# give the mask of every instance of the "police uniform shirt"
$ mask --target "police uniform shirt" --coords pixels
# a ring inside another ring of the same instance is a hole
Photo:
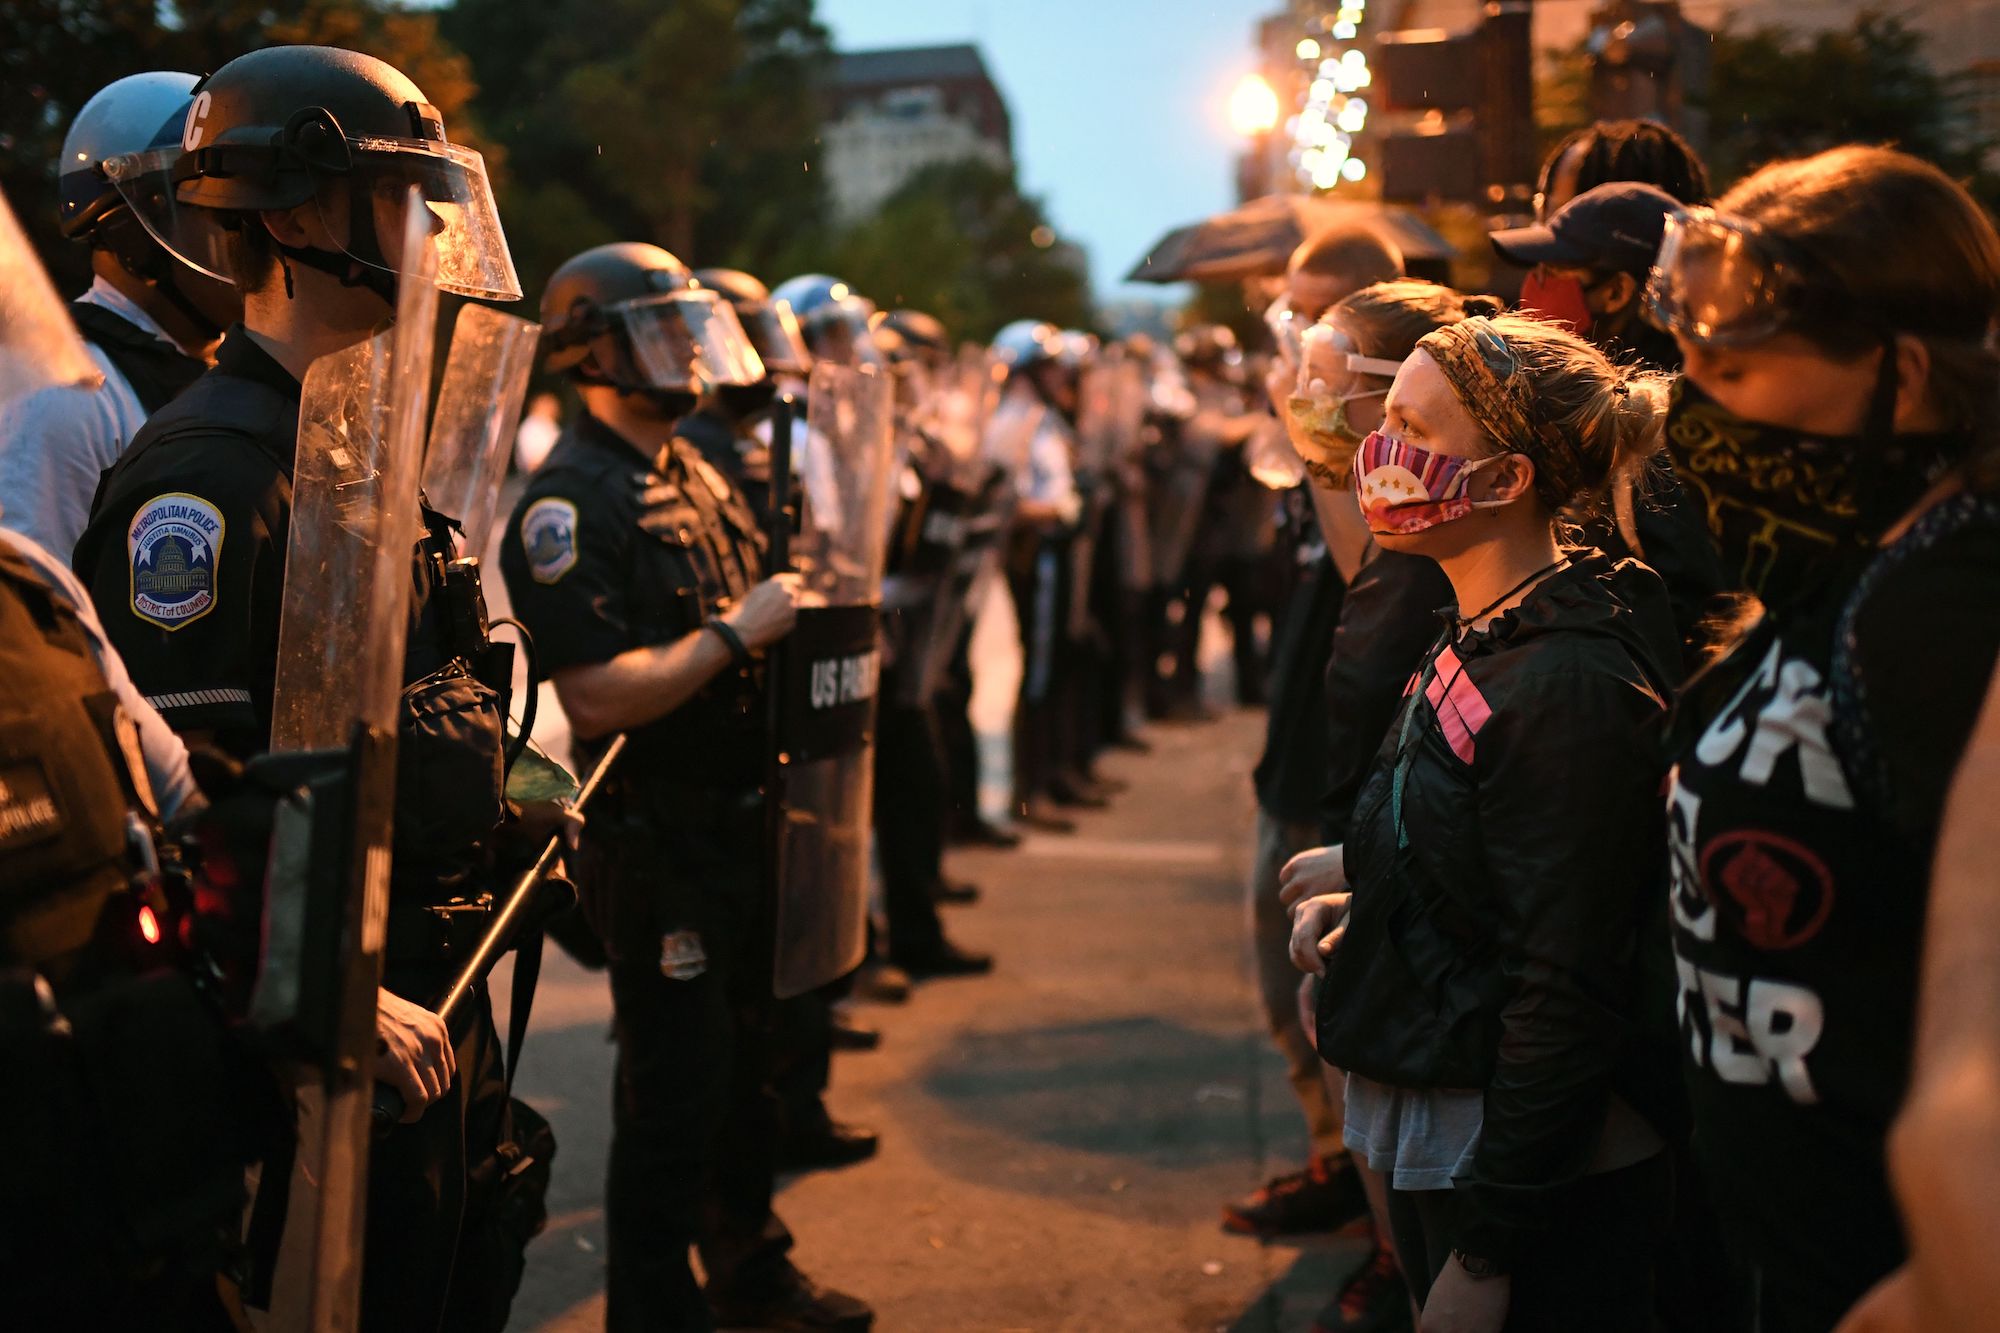
[[[215,367],[147,423],[105,480],[75,554],[75,568],[99,609],[110,639],[148,700],[178,730],[211,730],[224,747],[244,756],[268,746],[291,501],[290,471],[296,448],[300,383],[238,326],[224,337]]]
[[[22,534],[66,559],[85,527],[102,471],[111,467],[148,418],[149,409],[112,356],[86,326],[86,349],[104,378],[98,388],[51,387],[26,396],[0,410],[0,526]],[[137,338],[158,342],[158,361],[182,364],[183,384],[201,374],[202,363],[182,353],[143,309],[100,277],[75,305],[100,312],[104,321],[122,321]]]
[[[671,440],[650,464],[633,445],[585,412],[534,475],[510,520],[500,554],[512,608],[535,639],[538,668],[545,676],[569,667],[605,662],[630,649],[672,643],[745,594],[762,575],[761,539],[754,516],[733,484],[686,440]],[[722,742],[729,729],[726,674],[673,715],[642,730],[633,743],[641,748],[674,734]],[[753,746],[727,745],[728,754],[700,753],[702,776],[718,781],[723,773],[754,783],[759,773]]]

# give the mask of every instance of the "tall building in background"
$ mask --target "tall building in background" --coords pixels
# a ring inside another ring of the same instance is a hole
[[[846,225],[868,217],[903,184],[924,167],[973,159],[1005,169],[1012,165],[1011,124],[1008,109],[977,48],[968,44],[844,53],[838,56],[823,133],[822,169],[826,172],[836,222]]]

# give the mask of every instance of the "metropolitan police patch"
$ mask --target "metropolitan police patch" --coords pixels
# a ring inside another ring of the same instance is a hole
[[[140,506],[129,524],[127,540],[132,606],[137,615],[170,630],[177,630],[206,614],[216,603],[219,556],[225,525],[218,508],[208,501],[188,493],[169,493],[157,496]]]
[[[577,558],[577,508],[571,501],[558,498],[546,498],[533,503],[523,515],[520,526],[520,540],[532,576],[538,583],[555,584],[575,565]]]

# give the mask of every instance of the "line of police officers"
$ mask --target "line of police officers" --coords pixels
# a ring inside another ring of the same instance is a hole
[[[609,1327],[866,1329],[868,1306],[802,1275],[771,1204],[782,1127],[826,1158],[872,1152],[873,1138],[824,1114],[832,976],[852,970],[862,946],[824,913],[864,920],[865,897],[783,854],[821,836],[865,877],[870,780],[892,960],[917,976],[976,974],[992,962],[947,940],[938,918],[946,824],[977,817],[970,757],[939,734],[963,730],[972,620],[1011,585],[1025,661],[1015,776],[1023,815],[1059,826],[1041,802],[1099,803],[1096,750],[1129,737],[1141,679],[1159,657],[1138,624],[1183,575],[1149,547],[1194,520],[1147,511],[1140,424],[1164,465],[1193,406],[1171,355],[1140,349],[1100,356],[1081,337],[1024,321],[968,362],[928,316],[875,311],[834,279],[808,276],[770,292],[746,273],[689,269],[658,247],[632,242],[591,248],[560,267],[541,296],[541,368],[567,377],[583,407],[506,522],[500,565],[539,679],[552,680],[586,766],[627,736],[572,857],[583,912],[608,961],[619,1053],[607,1209]],[[291,1157],[304,1125],[246,1011],[269,974],[287,784],[260,779],[278,705],[282,610],[298,603],[294,484],[308,447],[355,466],[300,398],[313,368],[381,330],[423,258],[441,290],[501,302],[521,296],[479,156],[453,144],[419,88],[379,59],[325,47],[274,47],[239,57],[204,79],[161,72],[118,81],[83,108],[63,149],[63,230],[92,246],[94,285],[71,309],[93,362],[64,368],[62,336],[29,316],[40,271],[0,229],[6,369],[0,380],[0,614],[10,690],[0,712],[0,1036],[15,1069],[14,1153],[1,1255],[13,1328],[230,1328],[244,1307],[282,1309],[288,1179],[325,1188]],[[340,1057],[397,1093],[405,1112],[369,1153],[359,1325],[372,1329],[501,1328],[541,1211],[553,1139],[512,1088],[483,983],[448,1023],[433,1009],[498,913],[495,892],[564,821],[550,803],[509,798],[511,657],[489,641],[477,570],[453,538],[465,515],[425,508],[411,555],[390,855],[343,947],[383,958],[372,1051]],[[894,379],[896,461],[863,449],[871,380]],[[859,808],[863,828],[773,812],[812,800],[814,772],[843,774],[826,810]],[[794,474],[808,542],[794,573],[772,568]],[[1100,363],[1098,424],[1128,443],[1085,449],[1081,376]],[[403,209],[414,187],[430,233],[427,257],[410,251]],[[387,483],[362,467],[335,488],[343,504]],[[826,604],[833,585],[863,588],[861,622]],[[803,923],[815,964],[790,968],[781,946]],[[791,636],[785,670],[807,683],[795,711],[773,654]],[[830,656],[808,646],[808,625],[848,635]],[[881,639],[872,603],[886,561]]]

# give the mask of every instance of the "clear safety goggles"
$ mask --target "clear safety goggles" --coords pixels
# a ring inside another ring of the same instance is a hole
[[[766,378],[765,366],[731,305],[710,290],[685,289],[617,303],[606,308],[604,314],[624,330],[635,365],[655,389],[699,392],[708,387],[751,385]]]
[[[1841,319],[1782,246],[1755,224],[1699,207],[1668,216],[1660,252],[1648,280],[1644,305],[1648,320],[1664,331],[1702,346],[1732,346],[1759,342],[1785,330],[1823,318]]]

